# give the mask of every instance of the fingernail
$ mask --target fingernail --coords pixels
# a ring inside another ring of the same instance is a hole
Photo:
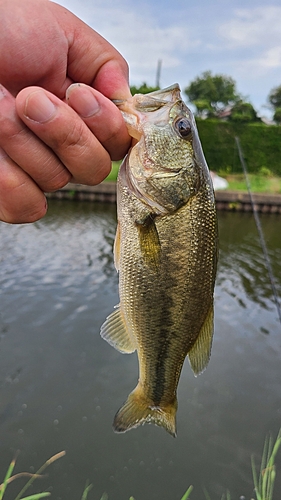
[[[36,122],[40,123],[44,123],[50,120],[54,115],[56,111],[56,108],[52,101],[48,98],[44,91],[39,90],[32,93],[27,97],[25,107],[25,116],[29,119]]]
[[[96,114],[100,110],[100,106],[92,91],[85,86],[80,84],[73,84],[67,90],[66,96],[69,103],[74,110],[83,118],[88,118]]]

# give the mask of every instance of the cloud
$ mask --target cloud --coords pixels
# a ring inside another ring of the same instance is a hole
[[[121,0],[117,5],[110,0],[96,0],[94,7],[87,0],[78,4],[76,0],[63,0],[59,2],[75,13],[97,31],[121,52],[129,64],[133,80],[146,80],[156,72],[157,60],[162,59],[166,70],[180,67],[186,55],[200,45],[200,41],[190,27],[189,30],[184,23],[172,22],[160,13],[156,18],[147,4],[143,10],[140,5],[127,0]]]
[[[235,75],[239,76],[242,80],[250,82],[262,78],[266,78],[270,87],[270,79],[274,77],[274,71],[279,71],[281,64],[281,31],[280,27],[281,11],[281,7],[272,5],[263,6],[250,9],[246,8],[237,9],[233,11],[233,18],[228,21],[223,23],[218,29],[218,35],[224,41],[225,47],[228,51],[229,56]]]
[[[225,40],[229,47],[234,48],[269,47],[267,46],[281,44],[281,32],[280,27],[281,11],[281,7],[268,5],[251,9],[246,8],[234,10],[234,19],[233,19],[222,24],[219,28],[218,32],[221,37]]]
[[[205,70],[230,75],[236,80],[238,90],[244,94],[249,95],[256,108],[260,107],[265,100],[270,89],[280,84],[281,78],[281,6],[261,4],[261,0],[236,0],[235,4],[231,2],[210,2],[206,0],[200,0],[191,4],[183,0],[178,1],[176,7],[171,7],[171,2],[156,0],[152,2],[147,0],[137,3],[132,0],[94,0],[56,0],[76,14],[117,48],[129,63],[130,69],[130,83],[138,85],[144,81],[151,85],[155,84],[157,61],[162,58],[161,86],[167,86],[177,81],[183,88]],[[277,3],[278,0],[268,0]]]
[[[118,9],[114,12],[110,11],[106,23],[100,22],[100,28],[101,34],[117,47],[128,61],[132,68],[137,68],[141,70],[149,70],[154,67],[158,59],[165,59],[165,67],[169,68],[178,67],[181,63],[181,58],[182,54],[188,52],[199,43],[187,34],[186,27],[176,25],[162,26],[157,20],[149,16],[147,12],[143,14],[132,9],[124,11]]]

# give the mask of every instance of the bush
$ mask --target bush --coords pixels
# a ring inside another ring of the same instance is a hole
[[[224,122],[216,119],[212,119],[203,120],[197,119],[197,125],[201,142],[208,165],[211,170],[220,171],[228,170],[231,166],[231,173],[239,173],[243,171],[239,159],[237,149],[235,142],[235,136],[239,137],[244,156],[249,173],[259,173],[261,168],[269,169],[272,174],[281,176],[281,127],[273,126],[268,126],[258,122],[246,124],[247,123]]]

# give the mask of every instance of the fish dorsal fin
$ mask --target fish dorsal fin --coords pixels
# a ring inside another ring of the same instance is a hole
[[[107,317],[101,328],[101,337],[117,350],[122,353],[131,353],[135,351],[136,347],[135,343],[133,339],[129,333],[126,327],[119,304],[114,311]]]
[[[158,232],[154,220],[149,215],[142,224],[137,223],[137,226],[139,234],[140,249],[144,261],[147,265],[156,269],[159,267],[161,250],[161,247]]]
[[[114,251],[113,249],[114,257],[114,262],[116,270],[119,271],[120,257],[120,243],[121,239],[120,230],[120,224],[118,221],[117,227],[114,244]]]
[[[213,334],[213,327],[214,320],[213,303],[210,308],[204,323],[202,327],[195,343],[192,348],[188,353],[189,361],[195,376],[203,372],[205,368],[206,368],[210,358],[212,344]]]

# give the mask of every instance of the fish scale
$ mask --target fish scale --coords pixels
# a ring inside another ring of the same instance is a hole
[[[101,329],[101,336],[119,351],[129,353],[136,350],[139,362],[139,378],[137,386],[117,413],[113,424],[116,432],[124,432],[145,423],[152,423],[164,427],[171,435],[176,436],[177,387],[183,364],[187,355],[195,375],[204,370],[209,360],[213,334],[213,295],[216,271],[217,253],[217,222],[213,190],[208,168],[205,161],[192,114],[181,100],[179,86],[175,86],[145,95],[142,110],[142,96],[138,95],[119,105],[130,133],[139,139],[125,159],[120,169],[117,184],[118,227],[115,243],[115,260],[119,273],[119,285],[120,303],[118,309],[107,318]],[[181,125],[177,128],[179,118]]]

